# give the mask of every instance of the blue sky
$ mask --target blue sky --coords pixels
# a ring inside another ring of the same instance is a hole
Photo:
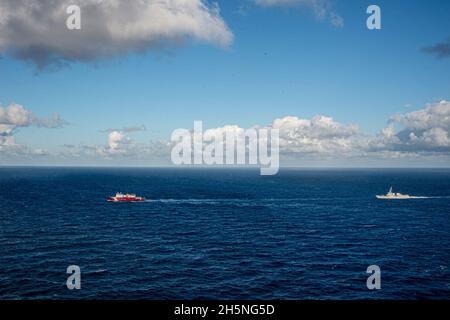
[[[330,0],[334,10],[344,21],[343,27],[336,27],[325,19],[321,20],[306,6],[259,6],[249,1],[219,1],[220,15],[233,35],[233,41],[227,48],[195,40],[161,49],[150,49],[138,54],[129,53],[110,59],[103,59],[93,62],[72,62],[69,66],[39,70],[31,63],[17,58],[5,51],[0,63],[0,104],[5,107],[16,102],[40,117],[48,117],[57,112],[68,124],[61,129],[45,129],[34,126],[19,128],[15,134],[15,142],[28,146],[57,152],[62,144],[105,144],[108,135],[98,130],[139,125],[144,125],[148,130],[132,133],[133,139],[140,141],[168,139],[175,128],[191,128],[194,120],[203,120],[206,127],[218,127],[228,124],[236,124],[245,128],[255,125],[268,125],[276,118],[291,116],[309,119],[316,115],[329,116],[341,124],[357,124],[364,134],[375,134],[387,125],[388,118],[397,113],[406,113],[423,108],[426,104],[450,99],[450,59],[437,57],[420,49],[445,41],[450,37],[450,1],[354,1]],[[371,4],[378,4],[382,11],[382,30],[368,30],[366,26],[366,8]]]

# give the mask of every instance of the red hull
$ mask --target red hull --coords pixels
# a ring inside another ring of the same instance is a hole
[[[110,202],[140,202],[145,201],[145,199],[140,197],[132,198],[125,197],[121,198],[109,197],[108,200]]]

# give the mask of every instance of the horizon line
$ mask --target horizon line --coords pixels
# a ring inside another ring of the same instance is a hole
[[[0,168],[99,168],[122,169],[132,168],[141,169],[190,169],[188,170],[197,169],[260,169],[260,166],[249,166],[217,165],[186,165],[182,166],[170,165],[97,165],[56,165],[34,164],[0,164]],[[316,166],[280,166],[280,169],[450,169],[450,166],[413,166],[409,167],[393,166]]]

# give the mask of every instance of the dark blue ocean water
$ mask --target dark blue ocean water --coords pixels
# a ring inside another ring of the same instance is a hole
[[[105,169],[55,168],[0,168],[0,299],[91,299],[344,299],[424,299],[449,299],[450,293],[450,170],[283,170],[276,176],[260,176],[258,170],[188,169]],[[151,200],[144,203],[113,204],[104,199],[117,191],[135,192]],[[431,197],[426,199],[384,201],[375,199],[375,194],[385,193],[391,184],[398,192]],[[381,290],[370,291],[366,286],[366,268],[373,263],[381,267]],[[66,285],[66,267],[74,264],[81,267],[81,290],[67,290]]]

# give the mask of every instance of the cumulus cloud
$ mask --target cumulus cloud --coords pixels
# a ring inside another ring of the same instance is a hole
[[[142,161],[150,163],[157,158],[166,158],[166,163],[170,156],[169,142],[161,141],[149,141],[145,143],[134,140],[129,134],[139,130],[130,130],[126,131],[114,130],[106,133],[108,133],[105,144],[94,145],[82,144],[78,145],[68,144],[64,145],[64,150],[58,155],[68,159],[80,159],[96,161],[103,160],[112,163],[116,161]],[[133,128],[131,127],[125,127],[124,129],[129,128]]]
[[[338,122],[330,117],[320,116],[316,116],[311,119],[303,119],[291,116],[275,119],[270,127],[275,129],[279,129],[280,135],[280,149],[286,152],[297,153],[337,153],[350,151],[356,147],[360,133],[357,125],[345,125]]]
[[[118,131],[114,131],[110,133],[108,139],[108,146],[110,151],[111,149],[111,152],[119,151],[120,150],[120,146],[126,141],[123,133]]]
[[[450,56],[450,38],[447,39],[447,40],[436,44],[432,46],[421,49],[425,52],[435,55],[436,57],[443,58],[449,58]]]
[[[20,127],[25,127],[29,126],[34,125],[38,127],[51,128],[59,128],[68,123],[62,119],[59,114],[55,113],[52,118],[40,118],[36,116],[30,111],[26,109],[21,105],[17,104],[12,104],[7,107],[0,106],[0,125],[7,126],[15,128]]]
[[[22,145],[16,143],[14,135],[19,128],[34,126],[44,128],[61,128],[68,123],[61,118],[60,115],[56,113],[50,118],[42,118],[38,117],[21,105],[17,104],[12,104],[7,107],[0,106],[0,152],[19,153],[45,154],[44,150],[32,150]]]
[[[342,155],[356,155],[372,157],[378,155],[399,157],[400,155],[427,154],[435,154],[439,153],[450,154],[450,101],[444,101],[428,104],[422,109],[407,113],[393,115],[388,121],[388,125],[375,135],[369,135],[362,133],[356,125],[347,125],[340,123],[329,117],[321,116],[316,116],[311,119],[304,119],[290,116],[274,120],[270,127],[280,129],[280,150],[285,152],[302,154],[307,153]]]
[[[307,162],[310,166],[320,162],[331,165],[338,163],[343,166],[355,163],[376,165],[384,161],[390,165],[396,162],[406,166],[410,161],[416,165],[429,164],[431,159],[443,164],[450,158],[450,102],[445,100],[435,103],[431,103],[416,111],[394,115],[387,120],[387,125],[377,134],[364,134],[357,125],[342,123],[330,117],[319,115],[307,119],[295,116],[288,116],[277,118],[267,125],[258,125],[251,128],[279,129],[280,160],[293,165]],[[159,164],[170,164],[170,156],[173,142],[165,141],[155,141],[139,142],[131,136],[142,126],[133,126],[115,130],[104,130],[106,143],[97,145],[79,145],[67,144],[60,153],[54,156],[76,162],[90,159],[92,164],[102,160],[108,163],[131,163],[148,164],[157,162]],[[27,110],[15,107],[0,109],[0,151],[9,150],[11,154],[20,152],[35,156],[46,155],[45,151],[29,150],[15,143],[13,135],[15,127],[33,125],[34,117]],[[220,136],[224,137],[228,134],[233,137],[246,136],[246,129],[234,124],[213,128],[204,128],[205,147],[213,141],[206,141],[206,137],[214,138]]]
[[[214,149],[224,147],[228,138],[237,142],[238,148],[245,146],[246,153],[255,145],[249,146],[250,139],[259,139],[264,144],[270,145],[271,141],[266,134],[261,135],[259,129],[263,129],[267,134],[274,129],[278,130],[279,138],[279,150],[282,155],[282,159],[288,157],[292,157],[300,159],[306,156],[331,157],[338,156],[349,156],[360,150],[366,138],[360,131],[356,125],[347,125],[337,122],[333,118],[318,115],[310,119],[305,119],[294,116],[287,116],[275,119],[268,125],[263,126],[257,125],[247,129],[235,124],[213,128],[203,129],[203,144],[196,147],[196,150],[203,150],[209,154]],[[190,132],[192,141],[201,141],[201,139],[195,139],[194,135],[199,131],[192,130]],[[172,141],[172,145],[176,145],[177,141]]]
[[[86,62],[154,49],[180,45],[189,40],[196,40],[226,47],[230,45],[233,39],[233,35],[222,18],[217,5],[210,5],[204,0],[142,0],[138,1],[118,0],[105,1],[97,0],[42,0],[38,1],[18,0],[1,0],[0,5],[0,53],[10,53],[17,58],[33,62],[39,67],[62,64],[75,61]],[[67,14],[66,10],[69,5],[79,5],[81,9],[81,30],[67,30],[66,25]]]
[[[377,148],[384,148],[389,150],[417,152],[450,152],[450,102],[444,100],[440,102],[429,104],[424,108],[419,110],[403,114],[396,114],[390,118],[390,126],[384,129],[380,135],[374,140],[376,144]],[[399,130],[395,132],[395,126],[400,126]]]
[[[253,0],[257,5],[265,7],[279,7],[294,6],[303,7],[311,9],[316,17],[320,20],[326,20],[330,22],[333,26],[338,27],[343,27],[344,21],[342,17],[333,10],[333,6],[330,0]]]
[[[380,156],[389,157],[398,157],[402,155],[450,154],[450,101],[442,101],[441,102],[428,104],[422,109],[407,113],[393,115],[388,121],[388,125],[375,135],[367,135],[361,132],[356,125],[344,125],[328,117],[318,116],[311,119],[302,119],[295,117],[287,117],[276,119],[271,127],[280,129],[280,150],[287,152],[302,153],[330,154],[339,155],[358,155],[368,157]]]
[[[68,144],[64,145],[64,149],[62,153],[63,156],[82,157],[99,157],[105,159],[111,159],[121,157],[130,157],[139,155],[139,150],[138,143],[129,137],[125,132],[119,131],[110,131],[107,136],[105,144],[94,145],[84,144],[76,145]],[[144,148],[140,151],[144,152]]]
[[[356,158],[377,159],[384,158],[397,159],[406,157],[411,158],[427,155],[431,156],[450,155],[450,102],[442,101],[438,103],[428,104],[425,108],[412,112],[392,116],[387,122],[387,126],[377,134],[371,135],[363,133],[357,125],[341,123],[330,117],[319,115],[315,116],[310,119],[301,118],[294,116],[287,116],[275,119],[268,126],[257,126],[257,128],[279,129],[279,141],[280,153],[286,157],[300,159],[307,157],[319,159],[346,158]],[[204,130],[204,136],[208,137],[227,136],[237,136],[247,130],[237,125],[224,125],[226,126]]]

